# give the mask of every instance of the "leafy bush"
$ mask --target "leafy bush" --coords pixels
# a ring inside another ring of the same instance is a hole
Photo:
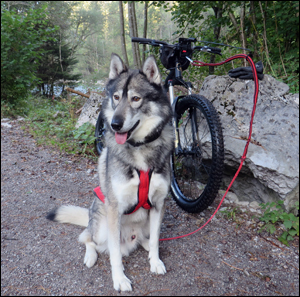
[[[95,140],[96,139],[94,135],[95,133],[95,128],[91,123],[87,122],[86,122],[78,128],[74,130],[73,131],[74,139],[76,139],[80,142],[78,143],[84,144],[84,148],[82,152],[85,153],[87,145],[89,145],[94,144]]]
[[[263,216],[259,219],[266,223],[258,232],[265,230],[272,234],[276,231],[275,223],[282,223],[286,229],[281,235],[278,239],[283,243],[288,246],[288,241],[293,240],[295,235],[299,236],[299,217],[297,217],[292,213],[286,213],[283,208],[283,203],[285,202],[281,201],[275,202],[269,202],[265,204],[260,204],[261,208],[265,210]],[[299,210],[299,202],[297,202],[295,207]]]
[[[49,39],[49,35],[57,29],[52,27],[48,27],[47,16],[45,12],[46,6],[40,9],[29,9],[26,14],[19,14],[15,11],[2,10],[1,15],[1,101],[5,101],[11,108],[15,108],[20,100],[26,98],[30,89],[38,82],[35,72],[38,66],[38,63],[44,53],[41,47],[44,42]]]

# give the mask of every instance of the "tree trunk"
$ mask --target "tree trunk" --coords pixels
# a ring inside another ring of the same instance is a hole
[[[138,33],[137,28],[135,10],[135,4],[133,1],[129,1],[128,4],[128,15],[129,21],[130,37],[138,37]],[[132,43],[133,56],[134,66],[136,68],[141,69],[141,65],[139,48],[139,44],[137,43]]]
[[[253,30],[251,30],[253,35],[253,42],[254,50],[253,57],[254,59],[259,57],[257,49],[257,41],[258,39],[256,27],[256,18],[255,9],[255,5],[254,1],[250,1],[250,13],[252,25]]]
[[[148,3],[149,2],[145,1],[144,12],[144,25],[143,38],[147,38],[147,17]],[[144,44],[143,47],[142,61],[144,65],[144,63],[146,58],[145,55],[146,48],[146,44]]]
[[[246,41],[244,29],[245,10],[245,2],[242,2],[241,6],[240,15],[240,25],[241,39],[242,47],[245,48],[246,48]],[[246,60],[244,58],[243,62],[245,67],[247,64]],[[243,50],[243,53],[246,54],[246,50]]]
[[[214,11],[215,17],[217,19],[221,18],[222,17],[223,9],[224,8],[216,7],[212,7]],[[221,26],[215,26],[214,29],[214,36],[216,41],[218,41],[220,34]],[[213,75],[214,73],[214,66],[209,66],[209,75]],[[211,55],[210,59],[210,63],[215,63],[215,55]]]
[[[268,64],[270,64],[268,47],[267,42],[266,25],[266,18],[265,11],[263,11],[262,5],[260,0],[259,3],[259,4],[262,15],[263,21],[263,25],[264,29],[263,36],[265,47],[264,51],[265,49]],[[266,2],[266,7],[267,5],[267,0]]]
[[[246,43],[244,35],[244,26],[245,10],[244,3],[241,4],[240,21],[240,26],[239,26],[235,17],[233,13],[231,12],[228,13],[231,20],[237,32],[237,34],[239,33],[241,45],[242,47],[246,47],[243,45]],[[245,62],[246,61],[242,62],[245,63]]]
[[[90,95],[82,93],[82,92],[74,90],[74,89],[68,87],[67,86],[66,91],[74,93],[78,95],[80,95],[84,97],[89,98],[90,96]]]
[[[59,51],[59,57],[60,63],[62,74],[63,74],[62,58],[61,51],[61,41],[62,43],[61,36],[61,29],[60,32],[60,36]]]
[[[121,43],[122,53],[124,61],[125,64],[129,67],[128,57],[127,54],[126,47],[125,36],[124,23],[124,19],[123,8],[122,1],[119,1],[119,11],[120,17],[121,35]]]

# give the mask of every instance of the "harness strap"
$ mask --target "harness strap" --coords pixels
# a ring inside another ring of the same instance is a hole
[[[140,182],[138,192],[138,203],[133,212],[130,213],[132,213],[139,209],[141,207],[145,208],[146,209],[150,209],[152,206],[148,198],[149,187],[150,183],[150,179],[152,174],[152,170],[148,170],[147,172],[143,171],[139,171]]]
[[[138,201],[137,205],[125,212],[126,215],[131,214],[138,210],[141,206],[142,207],[147,210],[151,208],[152,206],[149,200],[148,195],[149,190],[150,180],[153,170],[143,171],[138,171],[137,169],[138,175],[139,173],[140,182],[138,190]],[[93,192],[104,204],[105,202],[105,197],[101,190],[100,186],[94,188]]]
[[[93,191],[97,198],[99,198],[104,204],[105,202],[105,197],[101,190],[100,186],[99,186],[95,188],[94,189]]]

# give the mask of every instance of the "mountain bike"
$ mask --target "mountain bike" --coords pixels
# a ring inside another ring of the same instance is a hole
[[[172,196],[178,205],[187,212],[196,213],[203,211],[214,201],[220,187],[222,179],[224,166],[224,148],[222,128],[218,113],[211,102],[203,96],[192,94],[192,84],[184,80],[181,73],[188,68],[190,64],[192,55],[194,51],[201,51],[221,55],[221,49],[207,46],[196,46],[192,47],[192,43],[197,41],[195,38],[179,38],[179,42],[173,45],[165,42],[157,40],[133,37],[132,41],[159,47],[160,59],[164,67],[170,71],[165,81],[164,86],[169,93],[170,102],[173,110],[173,124],[175,136],[174,150],[171,159],[172,176],[171,189]],[[100,154],[104,146],[104,139],[105,129],[101,111],[97,121],[95,135],[97,152]],[[174,86],[184,86],[188,91],[188,95],[174,96]]]

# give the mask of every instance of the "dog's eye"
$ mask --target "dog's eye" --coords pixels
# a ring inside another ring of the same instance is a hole
[[[121,98],[117,95],[115,95],[113,96],[116,101],[117,101]]]
[[[133,96],[135,97],[132,97],[132,100],[136,102],[138,102],[141,98],[137,96]]]

